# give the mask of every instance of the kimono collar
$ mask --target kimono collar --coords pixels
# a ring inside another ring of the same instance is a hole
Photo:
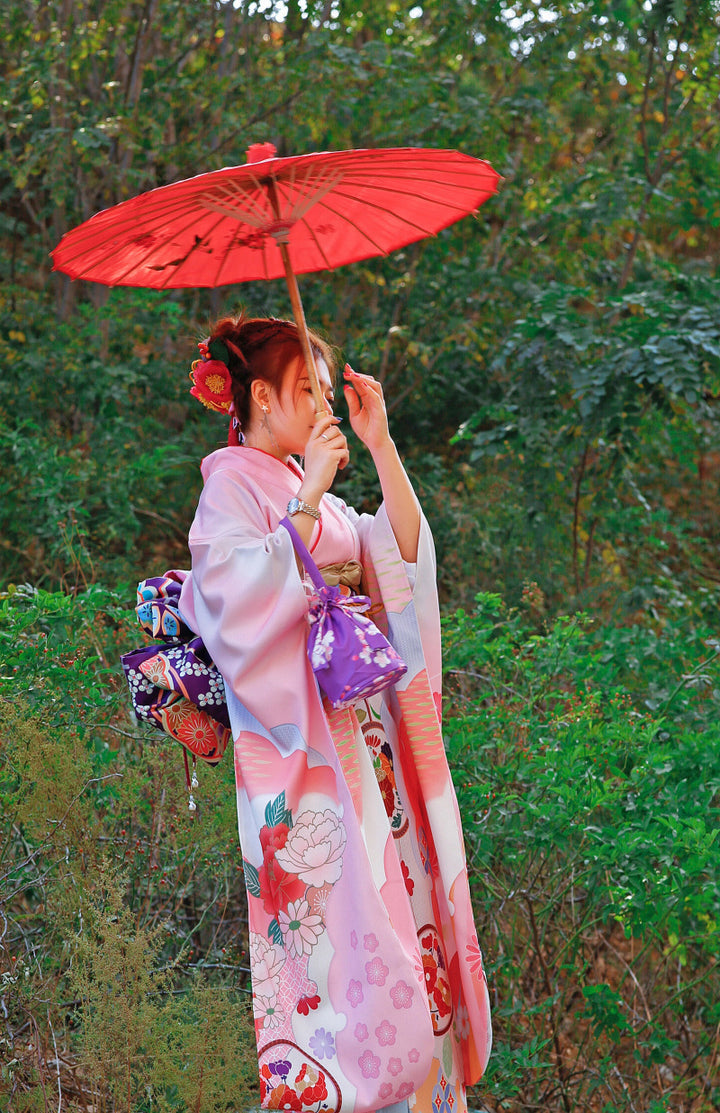
[[[201,465],[201,470],[204,482],[215,470],[228,469],[257,477],[265,476],[269,479],[282,484],[286,481],[301,482],[305,475],[298,463],[291,457],[287,463],[262,450],[245,446],[229,446],[217,450],[203,459]]]

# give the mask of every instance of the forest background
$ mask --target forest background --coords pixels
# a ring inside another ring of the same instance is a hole
[[[280,154],[397,144],[454,148],[488,159],[504,178],[504,188],[471,219],[392,256],[301,280],[306,313],[354,365],[383,379],[395,435],[436,535],[445,627],[446,738],[464,820],[475,907],[493,998],[496,1044],[488,1074],[470,1096],[471,1107],[494,1110],[703,1111],[720,1108],[720,891],[716,840],[720,799],[718,490],[720,370],[720,4],[707,0],[427,1],[415,6],[371,0],[256,0],[9,0],[3,9],[0,192],[0,1109],[16,1111],[240,1111],[256,1103],[245,918],[230,764],[202,772],[197,816],[188,814],[181,758],[131,720],[117,656],[139,642],[132,611],[136,580],[187,563],[186,536],[200,486],[199,459],[224,441],[223,424],[188,398],[188,366],[212,316],[246,305],[253,313],[290,314],[283,283],[172,293],[103,289],[52,275],[49,253],[64,232],[99,209],[154,186],[241,161],[250,142],[274,141]],[[360,446],[336,489],[357,507],[374,507],[378,493]],[[453,1113],[444,1093],[437,1113]]]

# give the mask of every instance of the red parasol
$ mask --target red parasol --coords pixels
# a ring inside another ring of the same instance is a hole
[[[295,275],[327,269],[390,252],[444,228],[479,208],[497,189],[500,177],[488,163],[456,151],[412,148],[353,150],[277,158],[270,143],[249,147],[247,164],[207,173],[150,191],[100,212],[64,236],[52,254],[54,269],[97,283],[155,288],[212,287],[252,280],[286,277],[318,410],[324,409]]]

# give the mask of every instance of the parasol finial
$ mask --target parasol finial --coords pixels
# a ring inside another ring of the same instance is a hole
[[[246,162],[249,164],[266,160],[276,157],[276,146],[270,142],[252,144],[248,148],[246,154]]]

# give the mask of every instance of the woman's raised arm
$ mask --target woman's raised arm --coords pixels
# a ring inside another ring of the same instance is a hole
[[[387,414],[381,384],[370,376],[359,374],[346,365],[344,372],[345,384],[344,390],[352,428],[371,453],[381,485],[385,506],[402,558],[413,564],[417,558],[420,518],[420,507],[394,443],[389,432]]]

